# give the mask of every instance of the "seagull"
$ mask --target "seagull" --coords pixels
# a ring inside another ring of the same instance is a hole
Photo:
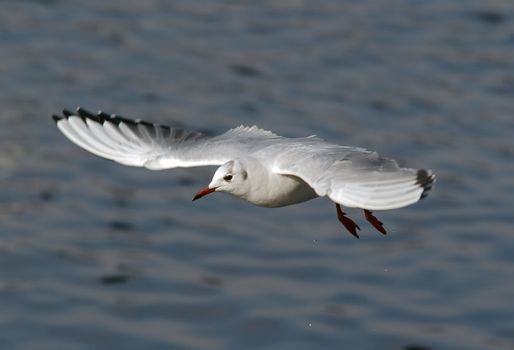
[[[362,148],[336,145],[314,136],[295,138],[287,138],[257,127],[238,126],[216,136],[208,136],[202,133],[109,114],[99,111],[96,115],[78,106],[75,113],[64,108],[61,115],[52,115],[58,129],[73,143],[96,155],[124,165],[157,170],[180,167],[219,166],[209,184],[194,195],[193,201],[215,192],[226,192],[258,206],[272,208],[287,206],[325,196],[335,203],[338,221],[354,236],[359,238],[357,231],[361,228],[342,210],[342,206],[362,209],[366,220],[382,234],[386,234],[383,223],[373,215],[374,211],[389,210],[408,206],[427,196],[436,178],[432,170],[404,168],[398,166],[397,162]]]

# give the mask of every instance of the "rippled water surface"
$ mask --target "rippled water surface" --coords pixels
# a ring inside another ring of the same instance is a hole
[[[206,1],[1,1],[0,30],[0,345],[1,349],[214,349],[513,349],[514,343],[514,3],[510,1]],[[353,238],[337,222],[334,206],[326,198],[280,209],[261,209],[219,193],[192,204],[190,200],[195,191],[209,182],[214,168],[182,169],[157,172],[121,166],[86,153],[63,138],[50,119],[51,113],[77,106],[217,133],[240,124],[256,124],[286,136],[317,135],[333,142],[376,150],[409,166],[433,168],[439,181],[428,199],[404,209],[377,214],[390,231],[384,238],[371,228],[357,211],[349,211],[362,228],[360,241]]]

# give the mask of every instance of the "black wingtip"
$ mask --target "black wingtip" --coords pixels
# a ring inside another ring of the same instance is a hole
[[[133,126],[135,126],[140,122],[132,119],[126,118],[122,116],[114,114],[115,115],[111,115],[110,120],[111,121],[117,124],[121,123],[122,122],[128,125]]]
[[[98,110],[97,116],[103,118],[105,120],[107,120],[111,118],[111,115],[100,110],[99,112]]]
[[[80,106],[76,108],[77,115],[83,118],[94,118],[94,115],[90,112]]]
[[[143,124],[146,126],[150,126],[154,124],[148,122],[142,121],[138,121],[127,118],[117,115],[111,115],[101,111],[95,114],[79,106],[76,108],[76,112],[73,112],[68,109],[62,109],[62,116],[56,115],[51,116],[56,122],[62,119],[66,119],[72,116],[77,116],[85,120],[90,119],[95,121],[101,123],[105,122],[107,120],[114,123],[118,124],[121,122],[134,126],[138,124]]]
[[[103,125],[107,121],[118,125],[123,123],[132,128],[135,133],[138,134],[137,126],[140,125],[146,127],[146,131],[152,136],[156,135],[155,128],[161,128],[161,135],[170,135],[172,129],[168,126],[156,124],[142,120],[136,119],[136,120],[123,117],[118,115],[106,113],[102,111],[99,111],[95,114],[79,106],[78,105],[75,112],[65,109],[62,110],[62,115],[55,114],[51,116],[56,123],[63,119],[67,119],[73,116],[80,117],[85,121],[89,119]],[[199,133],[187,133],[186,138],[193,137],[198,137]],[[177,132],[179,129],[173,129]]]
[[[436,176],[429,170],[421,169],[423,170],[418,170],[417,175],[416,182],[419,186],[423,188],[423,191],[421,195],[420,199],[422,199],[428,196],[428,193],[431,189],[436,179]]]
[[[96,114],[89,111],[79,106],[76,108],[76,112],[73,112],[68,109],[63,109],[61,115],[55,114],[51,115],[53,119],[56,123],[63,119],[67,119],[72,116],[78,116],[84,120],[89,119],[93,120],[101,124],[106,120],[111,120],[113,117],[110,115],[101,111]]]
[[[77,107],[76,111],[77,111],[78,116],[85,120],[86,119],[90,119],[102,124],[105,120],[101,114],[95,114],[81,107]]]
[[[64,119],[64,117],[54,114],[53,113],[52,118],[54,121],[56,123],[63,119]]]
[[[75,114],[67,109],[63,109],[62,111],[62,115],[63,114],[65,118],[67,118],[74,115]]]

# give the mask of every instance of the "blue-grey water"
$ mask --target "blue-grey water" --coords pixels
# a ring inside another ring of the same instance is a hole
[[[267,1],[113,1],[0,1],[0,348],[18,350],[49,349],[391,349],[514,349],[514,1],[409,1],[405,0],[313,1],[289,0]],[[316,135],[336,143],[367,147],[409,166],[432,168],[439,177],[429,198],[408,208],[376,214],[390,231],[385,238],[364,222],[360,211],[348,210],[362,228],[360,241],[351,237],[337,221],[333,204],[323,199],[275,210],[257,208],[224,194],[215,194],[192,204],[190,197],[210,180],[214,168],[178,169],[158,172],[126,167],[90,155],[63,138],[50,119],[51,113],[78,106],[218,133],[240,124],[256,124],[286,136]]]

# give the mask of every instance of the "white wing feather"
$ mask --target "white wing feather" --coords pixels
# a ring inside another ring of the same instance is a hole
[[[66,137],[79,146],[96,155],[129,166],[145,167],[154,170],[179,167],[188,167],[214,165],[220,165],[232,159],[247,155],[256,149],[267,146],[269,141],[282,138],[269,131],[260,129],[255,126],[251,127],[240,126],[216,137],[209,137],[201,133],[171,128],[167,126],[129,119],[100,112],[96,115],[78,107],[76,114],[64,109],[63,116],[54,115],[57,126]],[[258,140],[264,142],[248,142]]]
[[[282,152],[275,160],[274,171],[280,174],[298,176],[313,188],[319,196],[327,196],[335,202],[348,207],[354,207],[372,210],[384,210],[400,208],[416,202],[423,198],[430,189],[435,179],[435,175],[429,170],[419,170],[407,168],[400,168],[394,160],[379,157],[377,153],[362,149],[339,146],[326,143],[320,143],[315,147],[307,145],[290,148]]]

